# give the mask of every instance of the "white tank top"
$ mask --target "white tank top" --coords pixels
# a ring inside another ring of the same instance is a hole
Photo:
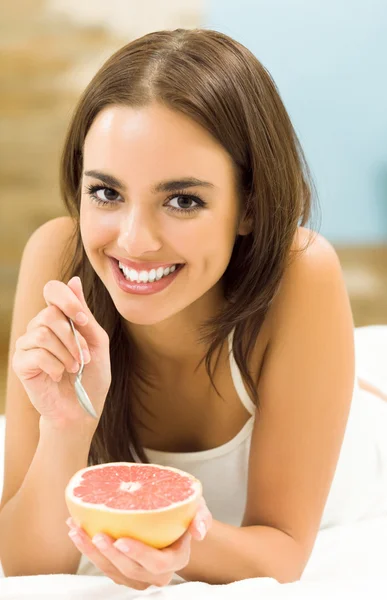
[[[336,471],[324,512],[320,527],[330,526],[376,514],[387,510],[387,403],[376,396],[360,388],[356,375],[350,414]],[[150,462],[182,469],[192,474],[202,482],[204,497],[214,519],[240,527],[244,515],[247,493],[249,453],[256,409],[247,392],[232,351],[233,330],[228,337],[229,356],[232,379],[239,398],[251,416],[235,437],[221,446],[198,452],[175,453],[144,449]],[[373,327],[355,329],[356,373],[372,383],[377,377],[368,377],[366,362],[376,365],[381,343],[387,350],[387,326],[376,332]],[[380,367],[374,372],[382,373],[383,368],[379,360]],[[362,358],[365,353],[368,360]]]
[[[228,342],[231,376],[238,395],[242,403],[251,415],[243,427],[234,438],[222,445],[208,450],[194,452],[174,453],[143,448],[150,462],[181,469],[195,476],[201,481],[203,488],[203,495],[214,518],[223,522],[238,526],[241,524],[245,507],[247,488],[247,469],[252,431],[254,422],[255,407],[246,390],[232,351],[232,345],[234,330],[228,335]]]

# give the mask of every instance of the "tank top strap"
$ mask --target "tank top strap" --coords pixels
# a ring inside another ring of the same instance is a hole
[[[230,333],[228,337],[229,358],[230,362],[230,367],[232,379],[236,390],[239,397],[242,403],[251,415],[255,415],[256,408],[255,405],[250,398],[245,386],[239,369],[234,357],[233,350],[233,342],[235,327]]]

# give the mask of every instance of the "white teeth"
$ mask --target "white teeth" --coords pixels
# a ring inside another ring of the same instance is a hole
[[[119,262],[119,266],[121,270],[124,274],[126,279],[128,279],[132,282],[137,282],[144,283],[158,281],[164,276],[168,275],[176,270],[176,264],[166,268],[160,267],[156,269],[152,269],[149,271],[144,270],[138,271],[134,269],[126,267],[123,263]]]
[[[159,267],[156,271],[156,280],[157,280],[161,279],[164,273],[164,269],[161,267]]]
[[[139,282],[144,282],[145,284],[148,280],[148,272],[144,270],[143,270],[141,271],[140,271],[138,279]]]

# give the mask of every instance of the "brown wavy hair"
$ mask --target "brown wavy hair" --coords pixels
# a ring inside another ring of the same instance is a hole
[[[97,321],[109,334],[112,381],[103,412],[90,448],[88,464],[139,459],[147,463],[147,458],[136,434],[136,422],[133,409],[137,386],[146,383],[146,376],[136,366],[134,346],[107,290],[93,269],[84,250],[79,225],[84,141],[90,127],[99,112],[109,105],[143,107],[155,101],[192,119],[211,134],[227,151],[234,161],[244,215],[252,222],[251,234],[236,237],[230,261],[222,277],[226,308],[214,318],[204,324],[201,333],[208,349],[203,359],[212,384],[215,370],[212,359],[216,350],[220,351],[231,330],[235,328],[233,347],[235,358],[252,397],[259,408],[255,381],[248,368],[249,358],[268,309],[279,287],[284,270],[296,250],[293,244],[298,226],[303,226],[310,220],[312,200],[317,200],[314,184],[302,149],[273,79],[263,65],[246,47],[220,32],[204,29],[177,29],[150,33],[125,45],[106,61],[86,88],[77,105],[66,136],[60,167],[60,186],[65,205],[76,226],[69,244],[74,250],[65,253],[61,276],[63,281],[75,275],[81,276],[86,300]]]

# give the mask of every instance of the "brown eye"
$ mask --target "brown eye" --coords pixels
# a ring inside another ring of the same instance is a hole
[[[190,194],[191,195],[183,194],[177,194],[169,198],[167,207],[172,211],[174,211],[183,215],[183,217],[185,213],[186,215],[191,214],[205,206],[205,203],[197,196]]]
[[[192,198],[185,196],[176,196],[177,200],[178,208],[184,209],[188,209],[192,208],[192,203],[194,202]]]
[[[86,192],[90,197],[91,201],[96,203],[98,205],[105,206],[109,205],[113,206],[122,201],[122,199],[118,193],[114,189],[99,185],[91,185],[86,187]]]
[[[114,190],[110,188],[101,188],[103,189],[99,189],[96,193],[97,198],[101,200],[116,201],[119,194]],[[102,195],[98,195],[100,194],[104,194],[104,196]]]

